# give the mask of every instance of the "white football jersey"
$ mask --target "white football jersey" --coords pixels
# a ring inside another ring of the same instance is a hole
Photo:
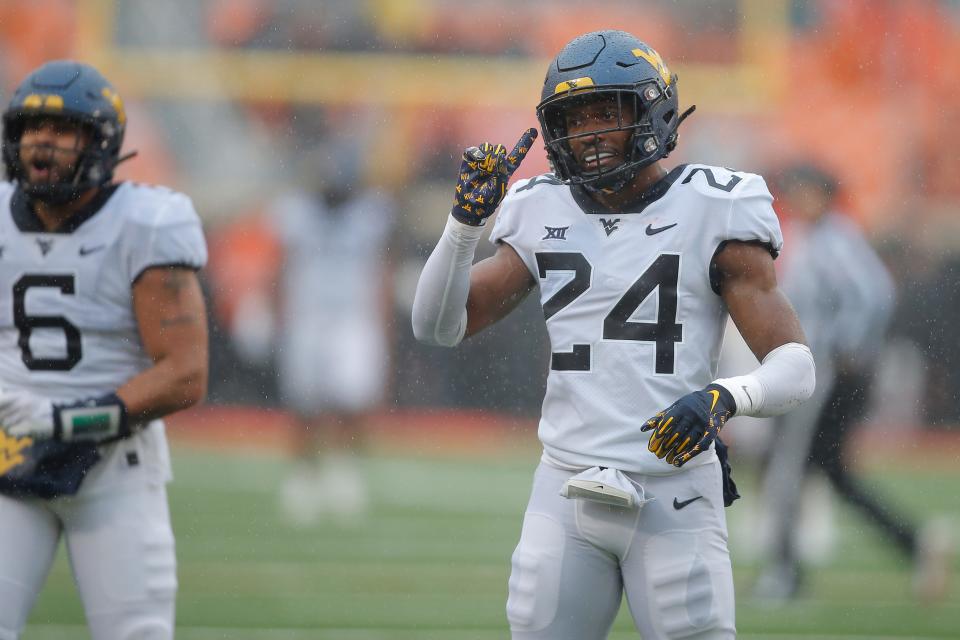
[[[71,401],[112,392],[152,364],[141,342],[132,302],[132,286],[146,268],[177,264],[197,269],[206,265],[206,246],[199,219],[188,196],[166,189],[125,182],[103,190],[87,210],[77,214],[55,233],[45,231],[22,193],[5,181],[0,188],[0,388],[27,390],[55,401]],[[157,421],[127,440],[101,448],[103,459],[85,481],[84,486],[104,484],[106,477],[124,467],[138,467],[146,472],[139,476],[154,481],[170,477],[169,457],[162,422]]]
[[[314,325],[318,322],[361,322],[368,319],[379,324],[381,315],[378,310],[382,302],[381,287],[385,246],[393,223],[393,206],[384,195],[373,190],[364,190],[339,206],[332,209],[315,197],[296,193],[285,196],[274,205],[275,226],[284,246],[285,262],[282,277],[284,323],[292,324],[303,322]]]
[[[328,206],[319,197],[295,192],[279,200],[273,208],[277,230],[283,242],[285,259],[281,280],[283,330],[279,334],[277,358],[281,396],[286,405],[298,412],[307,415],[333,410],[356,412],[369,410],[381,400],[387,376],[389,347],[383,325],[383,282],[385,251],[393,221],[393,205],[382,193],[369,189],[356,191],[350,199],[335,207]],[[337,370],[336,375],[318,375],[317,371]]]
[[[710,268],[715,255],[727,240],[762,243],[776,256],[782,246],[782,233],[763,177],[718,167],[693,164],[680,166],[644,194],[644,201],[622,213],[604,211],[584,193],[561,184],[550,174],[516,182],[504,200],[490,236],[493,243],[506,242],[516,250],[538,284],[552,350],[551,362],[539,429],[546,461],[572,468],[606,466],[637,473],[668,474],[678,470],[647,450],[648,433],[639,431],[644,422],[685,394],[704,387],[716,378],[724,326],[728,315]],[[716,455],[711,451],[696,458],[683,468],[707,463]]]

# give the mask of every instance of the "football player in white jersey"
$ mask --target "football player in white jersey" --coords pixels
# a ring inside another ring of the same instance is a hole
[[[488,143],[465,151],[450,219],[421,275],[413,309],[413,331],[421,341],[450,347],[504,317],[529,293],[538,288],[553,351],[538,433],[544,448],[512,564],[507,612],[513,639],[589,640],[606,638],[624,594],[643,639],[735,637],[733,584],[723,507],[736,497],[717,434],[732,415],[766,416],[788,411],[809,397],[815,384],[814,364],[795,313],[778,288],[772,263],[783,243],[770,195],[760,175],[692,163],[667,170],[660,161],[675,147],[680,121],[676,78],[654,50],[629,33],[600,30],[571,41],[550,64],[537,112],[553,173],[519,181],[506,193],[507,182],[537,136],[529,129],[512,151]],[[723,327],[729,314],[762,364],[748,376],[716,380]],[[498,247],[493,257],[471,265],[484,223],[503,200],[490,238]]]
[[[18,639],[54,558],[62,534],[93,639],[100,640],[163,640],[173,638],[176,564],[165,486],[171,473],[162,417],[202,400],[207,383],[207,343],[205,309],[195,272],[206,263],[206,248],[200,222],[188,197],[169,190],[113,180],[127,121],[122,101],[108,81],[94,67],[71,61],[54,61],[33,71],[15,92],[3,116],[2,154],[9,181],[0,183],[0,520],[0,640]]]

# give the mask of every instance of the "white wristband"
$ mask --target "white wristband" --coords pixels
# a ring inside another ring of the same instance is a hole
[[[469,290],[470,273],[476,248],[483,232],[483,227],[463,224],[450,216],[443,233],[422,271],[418,283],[412,311],[412,323],[414,334],[419,341],[429,344],[444,346],[454,346],[462,340],[466,330],[466,303]]]
[[[815,366],[812,354],[807,346],[797,343],[787,343],[769,352],[758,369],[746,375],[715,380],[714,384],[721,385],[731,393],[737,406],[736,416],[769,417],[785,413],[797,407],[812,396],[815,386]]]

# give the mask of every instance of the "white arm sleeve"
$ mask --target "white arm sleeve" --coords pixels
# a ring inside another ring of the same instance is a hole
[[[412,312],[412,324],[415,337],[422,343],[451,347],[457,345],[464,337],[467,322],[466,305],[470,285],[469,278],[476,248],[484,227],[465,225],[450,217],[438,243],[425,265],[418,281]]]
[[[760,367],[746,375],[715,380],[714,383],[725,387],[732,395],[737,406],[736,416],[768,417],[783,414],[797,407],[811,397],[815,388],[815,366],[811,351],[807,346],[797,343],[787,343],[769,352],[762,362]]]

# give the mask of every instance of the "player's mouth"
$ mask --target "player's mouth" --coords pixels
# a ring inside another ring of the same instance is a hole
[[[29,181],[35,183],[52,182],[57,176],[57,171],[53,161],[46,159],[35,159],[26,164]]]
[[[597,172],[611,169],[620,164],[618,154],[612,151],[604,149],[601,150],[591,149],[582,154],[580,160],[581,166],[588,171]]]

